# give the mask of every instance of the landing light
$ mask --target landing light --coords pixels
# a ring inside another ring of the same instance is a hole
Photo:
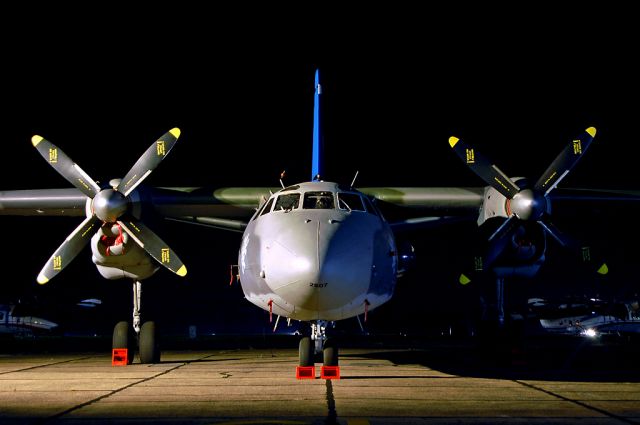
[[[582,333],[582,335],[593,338],[597,336],[597,332],[592,328],[591,328],[584,330]]]

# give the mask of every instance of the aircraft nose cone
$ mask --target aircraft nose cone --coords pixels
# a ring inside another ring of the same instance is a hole
[[[371,241],[357,241],[358,235],[351,232],[337,220],[310,220],[298,225],[291,231],[280,235],[269,245],[268,254],[273,261],[266,262],[274,267],[265,271],[265,279],[274,292],[290,303],[302,308],[320,311],[339,308],[350,302],[368,288],[371,271],[371,255],[367,255]]]

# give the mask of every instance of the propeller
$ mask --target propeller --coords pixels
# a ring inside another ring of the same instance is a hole
[[[128,213],[130,202],[128,195],[160,164],[175,144],[180,134],[179,128],[173,128],[152,144],[143,154],[116,187],[103,189],[60,149],[49,141],[38,135],[32,136],[32,144],[49,164],[74,186],[91,199],[91,214],[70,234],[49,259],[36,280],[41,284],[46,283],[66,267],[80,252],[89,241],[100,225],[118,223],[132,238],[135,242],[162,265],[180,276],[185,276],[187,271],[185,266],[176,254],[165,242],[143,223]]]
[[[532,187],[526,182],[518,185],[508,177],[491,161],[465,142],[456,137],[449,137],[449,143],[457,155],[479,176],[488,184],[506,198],[505,207],[505,212],[508,218],[489,236],[490,254],[485,261],[485,269],[496,259],[519,228],[526,223],[537,223],[563,247],[575,246],[575,242],[562,233],[552,222],[550,218],[550,203],[548,195],[569,172],[575,165],[593,141],[596,131],[595,127],[588,127],[578,138],[570,141]]]

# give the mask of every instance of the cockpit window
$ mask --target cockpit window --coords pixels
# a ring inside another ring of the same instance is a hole
[[[274,198],[271,198],[267,203],[265,207],[261,213],[259,214],[261,215],[265,215],[266,213],[270,212],[272,206],[274,201]]]
[[[333,193],[329,191],[314,191],[312,192],[306,192],[304,196],[303,209],[334,209],[334,200]]]
[[[365,196],[364,199],[367,211],[377,216],[381,216],[380,212],[379,211],[373,204],[368,197]]]
[[[284,194],[279,196],[276,201],[274,211],[280,211],[282,210],[287,211],[298,208],[300,199],[300,193],[294,193],[292,194]]]
[[[365,211],[364,205],[363,205],[361,197],[357,194],[353,193],[348,193],[340,192],[337,194],[338,200],[338,208],[343,209],[350,211]]]
[[[255,220],[261,213],[263,209],[266,204],[266,202],[264,202],[261,206],[257,208],[255,213],[251,219],[251,221]]]

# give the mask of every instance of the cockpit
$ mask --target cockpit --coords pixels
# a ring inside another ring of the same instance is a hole
[[[273,195],[262,207],[258,209],[252,220],[260,216],[277,212],[289,212],[303,210],[341,210],[351,212],[356,212],[369,213],[374,215],[380,217],[380,213],[368,197],[356,191],[351,190],[345,190],[336,185],[336,190],[311,190],[316,188],[298,185],[294,185],[285,188]]]

